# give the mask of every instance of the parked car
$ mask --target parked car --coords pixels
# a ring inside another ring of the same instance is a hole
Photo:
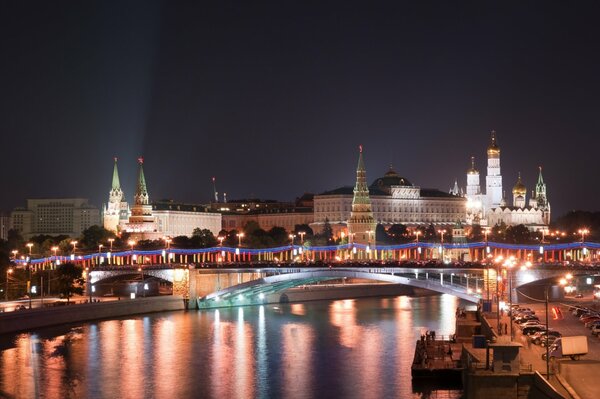
[[[535,333],[546,329],[546,326],[544,325],[529,325],[531,326],[524,327],[522,331],[523,334],[526,335],[531,335]]]
[[[600,324],[596,324],[592,326],[591,330],[591,334],[595,336],[598,336],[600,333]]]
[[[584,325],[586,326],[584,327],[590,328],[594,322],[600,321],[600,317],[595,317],[597,318],[593,318],[587,319],[587,320]]]
[[[541,344],[543,341],[545,344],[545,338],[547,334],[551,337],[557,338],[562,336],[563,335],[559,332],[554,330],[550,330],[548,333],[546,330],[542,330],[530,336],[531,342],[537,345]],[[551,339],[550,337],[549,340]]]
[[[535,317],[530,317],[526,318],[518,319],[514,321],[516,324],[521,325],[530,322],[538,322],[540,321],[538,317],[534,316]]]

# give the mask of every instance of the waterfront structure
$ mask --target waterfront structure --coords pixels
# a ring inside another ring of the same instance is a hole
[[[391,167],[382,177],[376,178],[368,188],[368,196],[373,219],[375,224],[382,224],[385,228],[395,224],[403,224],[410,227],[414,227],[426,225],[443,226],[451,226],[458,220],[464,220],[467,200],[464,196],[456,195],[435,189],[421,188],[412,184],[408,179],[400,175]],[[326,220],[330,223],[335,235],[348,234],[348,223],[352,215],[355,188],[345,186],[319,194],[314,196],[314,222],[311,226],[315,232],[320,232]],[[358,194],[360,201],[365,201],[365,189],[362,183]],[[365,204],[356,203],[362,211],[366,209]],[[367,221],[371,227],[362,230],[374,230],[372,223]],[[362,214],[368,218],[368,210]],[[359,173],[357,169],[357,185]]]
[[[26,208],[16,208],[11,214],[11,220],[10,224],[11,228],[17,230],[26,240],[33,236],[42,234],[49,235],[66,235],[72,237],[80,236],[83,231],[91,226],[100,224],[100,210],[94,206],[90,205],[87,199],[79,198],[61,198],[57,199],[28,199]]]
[[[376,241],[375,235],[376,225],[371,206],[371,201],[369,195],[369,190],[366,177],[366,171],[364,163],[362,146],[360,146],[359,156],[356,174],[356,183],[353,191],[353,195],[350,218],[347,223],[349,236],[351,241],[362,244],[370,244],[372,235]]]
[[[129,205],[125,199],[124,194],[121,188],[117,165],[117,159],[115,156],[114,160],[114,164],[112,182],[108,203],[103,208],[102,216],[104,228],[110,231],[118,232],[119,226],[127,222],[130,214]]]
[[[550,222],[550,204],[548,200],[546,184],[543,180],[541,166],[539,172],[538,181],[530,199],[527,204],[527,189],[519,174],[512,191],[512,205],[509,205],[503,190],[502,179],[500,171],[500,148],[497,141],[496,132],[492,131],[490,144],[487,149],[488,163],[488,174],[486,178],[486,190],[484,194],[480,187],[479,173],[475,167],[475,159],[471,156],[471,166],[467,171],[466,200],[467,198],[466,221],[470,225],[477,224],[490,227],[501,224],[509,226],[523,224],[533,231],[546,229]]]

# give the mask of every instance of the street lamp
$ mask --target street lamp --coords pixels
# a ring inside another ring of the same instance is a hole
[[[237,233],[236,235],[238,238],[238,246],[241,247],[242,243],[242,238],[244,237],[244,233],[243,232],[241,233]]]
[[[141,265],[138,269],[138,270],[141,274],[141,278],[142,290],[143,297],[145,297],[145,288],[144,279],[143,268]]]
[[[101,251],[104,246],[103,244],[100,244],[98,245],[99,249],[99,254],[101,254]]]
[[[26,246],[28,247],[29,251],[30,258],[32,255],[32,248],[34,244],[32,243],[27,243]]]
[[[219,245],[222,246],[223,244],[224,237],[220,236],[216,238],[219,240]]]
[[[9,281],[9,275],[12,274],[13,270],[12,268],[8,268],[6,272],[6,282],[5,297],[5,301],[8,301],[8,297]]]
[[[134,253],[134,245],[137,243],[133,240],[129,240],[128,243],[131,247],[131,264],[133,264],[133,262],[134,258],[133,258],[135,254]]]
[[[419,243],[419,237],[422,233],[422,232],[418,230],[417,229],[414,233],[416,237],[416,242]]]
[[[579,228],[578,233],[581,234],[581,242],[583,243],[585,239],[585,234],[586,236],[589,232],[589,230],[587,229],[580,229]]]
[[[113,246],[114,238],[109,238],[108,241],[110,245],[110,252],[112,252],[113,248]]]
[[[293,234],[289,234],[290,241],[291,243],[292,248],[294,244],[294,241],[295,235]]]
[[[77,253],[76,252],[76,246],[78,242],[79,241],[71,241],[71,245],[73,245],[73,254]]]
[[[303,231],[299,231],[301,232],[298,232],[298,236],[299,234],[301,238],[301,245],[303,246],[304,239],[304,235],[307,234]]]
[[[441,244],[440,248],[441,250],[441,254],[440,254],[442,262],[444,261],[444,235],[446,232],[446,230],[444,229],[440,230],[439,229],[439,233],[441,234]]]
[[[367,230],[366,232],[368,235],[368,244],[370,247],[371,243],[371,234],[373,234],[373,231],[371,230]]]

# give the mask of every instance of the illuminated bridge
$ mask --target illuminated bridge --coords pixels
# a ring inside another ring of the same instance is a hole
[[[500,267],[475,267],[469,268],[449,267],[439,263],[439,267],[403,266],[391,266],[378,262],[346,263],[342,264],[333,262],[328,266],[313,264],[288,264],[277,267],[267,263],[234,267],[210,266],[203,264],[167,264],[131,266],[99,266],[90,270],[90,285],[101,284],[104,280],[141,274],[142,279],[152,277],[173,283],[173,293],[189,300],[188,304],[189,308],[205,308],[250,305],[265,303],[267,296],[278,293],[282,293],[291,288],[326,281],[348,279],[368,280],[401,285],[452,295],[471,302],[477,302],[481,299],[494,299],[498,291],[500,298],[508,299],[508,280],[512,288],[513,300],[516,300],[518,291],[549,285],[557,286],[557,278],[564,276],[567,271],[575,275],[592,276],[598,272],[588,267],[568,268],[561,266],[536,266],[529,269],[508,270]],[[539,293],[529,290],[529,294],[541,297]],[[560,296],[560,292],[554,292],[555,296]]]

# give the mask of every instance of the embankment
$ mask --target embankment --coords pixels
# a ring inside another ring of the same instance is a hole
[[[130,299],[125,300],[83,304],[26,310],[4,313],[0,313],[0,334],[31,330],[52,326],[102,319],[114,318],[145,313],[179,310],[184,310],[184,303],[181,297],[166,296],[157,297]]]

